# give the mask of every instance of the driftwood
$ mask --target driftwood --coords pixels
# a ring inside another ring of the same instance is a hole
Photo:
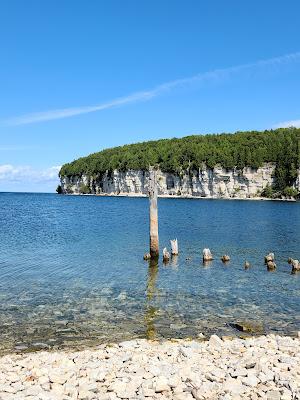
[[[163,261],[166,262],[170,260],[170,253],[168,251],[166,247],[163,249]]]
[[[203,250],[203,261],[209,261],[213,260],[213,257],[211,253],[210,249],[206,248],[204,249]]]
[[[174,255],[178,255],[179,251],[178,250],[178,240],[176,239],[172,240],[170,240],[171,250],[171,254]]]
[[[157,172],[154,168],[150,168],[149,171],[149,209],[150,231],[150,252],[151,258],[155,259],[159,257],[159,246],[158,225],[158,217],[157,198],[158,194],[157,181]]]

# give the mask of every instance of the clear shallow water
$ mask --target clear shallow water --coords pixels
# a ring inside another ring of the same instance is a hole
[[[19,194],[1,193],[0,198],[0,351],[28,349],[75,347],[138,337],[160,338],[197,336],[201,332],[207,335],[214,333],[229,335],[240,334],[230,324],[239,321],[251,321],[261,324],[263,331],[294,335],[300,328],[300,274],[290,275],[291,268],[286,261],[289,257],[300,258],[300,203],[241,201],[209,200],[159,199],[160,239],[161,248],[169,244],[169,239],[177,237],[179,241],[180,255],[168,264],[151,265],[143,260],[143,253],[148,250],[148,200],[144,198],[125,198],[60,196],[48,194]],[[275,252],[277,268],[275,273],[267,272],[262,258],[270,251]],[[209,247],[217,258],[208,266],[203,267],[201,256],[203,247]],[[225,253],[231,254],[231,262],[225,265],[218,259]],[[243,265],[246,258],[254,266],[245,272]]]

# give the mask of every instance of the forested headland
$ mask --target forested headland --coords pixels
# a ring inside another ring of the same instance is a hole
[[[107,171],[148,170],[150,165],[159,167],[163,172],[170,172],[179,174],[184,171],[201,169],[204,164],[211,169],[218,164],[227,169],[242,169],[246,167],[258,168],[269,162],[276,164],[274,186],[266,188],[264,195],[268,197],[276,196],[280,194],[291,195],[297,195],[293,186],[297,177],[297,171],[300,166],[300,129],[291,127],[264,131],[255,131],[202,135],[194,135],[181,138],[164,139],[121,146],[103,150],[85,157],[80,158],[70,163],[63,165],[60,171],[60,177],[89,175],[90,176],[100,176]]]

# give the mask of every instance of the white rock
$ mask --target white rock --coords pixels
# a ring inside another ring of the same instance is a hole
[[[155,395],[155,391],[153,389],[147,388],[143,388],[142,390],[143,396],[148,397],[154,397]]]
[[[242,383],[250,387],[252,387],[252,388],[257,386],[259,382],[260,382],[258,378],[253,375],[251,376],[249,376],[242,378]]]
[[[179,376],[178,375],[175,375],[171,376],[168,380],[168,385],[172,388],[174,388],[180,385],[181,385],[181,380]]]
[[[268,392],[267,393],[267,400],[280,400],[281,396],[280,397],[280,392],[277,390],[272,390]]]
[[[212,335],[209,340],[209,344],[213,347],[218,349],[222,347],[224,343],[217,335]]]
[[[247,376],[248,372],[246,368],[238,367],[240,368],[238,368],[231,373],[231,376],[235,378],[238,377],[243,377]]]
[[[126,388],[126,382],[120,381],[121,380],[117,380],[113,382],[112,383],[108,388],[108,390],[113,392],[119,397],[125,392]]]
[[[56,383],[62,385],[67,382],[67,376],[62,373],[51,371],[49,374],[49,381],[53,383]]]
[[[163,376],[158,376],[154,384],[154,389],[156,393],[162,392],[164,391],[168,391],[170,390],[170,386],[168,384],[168,380],[167,378]]]
[[[244,393],[245,389],[241,382],[235,379],[231,378],[227,379],[229,380],[226,380],[222,387],[225,392],[226,393],[230,393],[235,395],[239,395],[243,393]]]
[[[93,393],[85,389],[82,389],[78,391],[78,399],[81,400],[91,400],[91,399],[95,398]]]
[[[165,341],[161,343],[138,340],[110,346],[102,345],[97,348],[78,352],[44,352],[0,358],[0,399],[9,400],[97,400],[108,400],[129,399],[140,400],[150,398],[157,400],[172,399],[196,399],[205,400],[210,399],[229,400],[245,399],[258,400],[258,398],[273,400],[292,400],[300,390],[300,340],[296,338],[283,337],[271,335],[247,339],[222,340],[214,334],[208,342],[181,340],[174,342]]]

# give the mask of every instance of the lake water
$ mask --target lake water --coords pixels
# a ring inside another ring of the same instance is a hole
[[[53,194],[21,194],[1,193],[0,201],[0,351],[52,348],[79,347],[110,341],[118,341],[138,337],[158,338],[181,337],[197,337],[201,332],[205,334],[234,335],[240,334],[231,324],[241,320],[259,323],[264,332],[295,334],[300,328],[300,274],[291,275],[291,267],[287,263],[288,257],[300,258],[300,203],[214,200],[159,199],[160,245],[169,247],[169,239],[178,237],[180,254],[165,266],[160,260],[157,266],[143,260],[143,255],[148,249],[148,200],[144,198],[131,198],[58,196]],[[277,272],[267,272],[263,259],[269,251],[276,253]],[[202,265],[202,250],[208,246],[217,258],[208,266]],[[231,261],[225,265],[220,260],[220,256],[227,253],[231,256]],[[244,269],[245,259],[253,265],[248,271]]]

